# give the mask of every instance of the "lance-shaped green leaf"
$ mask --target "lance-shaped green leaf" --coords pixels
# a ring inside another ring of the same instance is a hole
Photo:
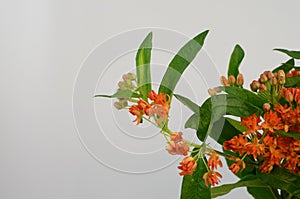
[[[207,162],[205,158],[199,158],[197,162],[197,167],[193,174],[191,175],[185,175],[182,182],[181,193],[181,199],[211,199],[211,188],[206,186],[204,181],[202,177],[207,171],[206,165],[205,165],[204,161],[206,161]]]
[[[300,134],[297,132],[292,132],[290,131],[286,132],[281,130],[277,130],[276,133],[282,136],[287,137],[291,137],[297,140],[300,140]]]
[[[286,82],[285,82],[284,86],[288,88],[291,87],[300,87],[300,76],[294,76],[286,78]]]
[[[299,176],[295,174],[291,173],[283,168],[275,167],[272,172],[268,173],[264,173],[260,172],[258,173],[258,177],[265,183],[277,189],[281,189],[286,191],[292,195],[295,196],[300,196],[300,176]]]
[[[151,59],[152,41],[152,32],[150,32],[144,40],[140,46],[137,52],[136,57],[136,67],[137,81],[138,89],[140,92],[144,100],[147,101],[148,92],[151,92],[151,80],[150,63]]]
[[[159,93],[163,93],[169,95],[171,99],[172,98],[173,92],[181,76],[185,70],[193,60],[197,54],[201,49],[204,43],[206,37],[208,33],[208,29],[195,37],[183,46],[175,56],[170,63],[164,75],[159,88]]]
[[[280,49],[278,48],[273,50],[278,51],[284,53],[289,56],[295,59],[300,59],[300,51],[293,51],[284,49]]]
[[[232,96],[237,98],[247,103],[248,102],[252,104],[252,105],[257,107],[258,108],[262,109],[264,103],[268,102],[266,99],[248,90],[242,88],[230,86],[226,86],[228,87],[219,87],[220,89],[229,94],[229,96]]]
[[[185,128],[191,128],[197,130],[197,137],[203,142],[209,134],[212,128],[214,123],[219,120],[222,116],[227,115],[231,115],[241,117],[247,117],[253,114],[261,111],[262,110],[249,102],[243,100],[243,99],[233,96],[225,94],[219,94],[221,95],[214,96],[206,100],[203,104],[200,109],[200,115],[194,114],[186,121]]]
[[[243,59],[245,54],[243,50],[240,45],[237,45],[235,46],[230,58],[228,70],[228,78],[231,74],[232,75],[236,78],[239,73],[239,67]]]
[[[200,106],[199,106],[195,103],[189,99],[183,96],[176,94],[174,94],[174,95],[179,101],[190,109],[190,110],[199,115],[200,113]]]
[[[221,117],[219,120],[214,123],[211,131],[209,136],[215,140],[220,144],[222,145],[224,141],[229,140],[233,137],[237,135],[246,130],[245,127],[241,126],[239,121],[234,120],[229,118]]]
[[[277,190],[272,188],[271,186],[268,186],[264,187],[247,187],[247,191],[255,198],[253,199],[281,199],[279,195]]]
[[[283,63],[272,71],[274,73],[280,71],[278,70],[282,70],[286,73],[288,72],[295,67],[295,63],[294,59],[289,59],[287,62]]]
[[[130,90],[122,90],[118,91],[112,95],[108,95],[102,94],[96,95],[93,97],[98,97],[113,98],[139,98],[140,96],[139,94],[134,92]]]
[[[231,184],[227,184],[212,188],[211,191],[211,195],[213,198],[221,196],[227,194],[232,190],[239,187],[267,187],[267,185],[265,184],[259,179],[254,176],[246,176],[246,177],[235,183]]]

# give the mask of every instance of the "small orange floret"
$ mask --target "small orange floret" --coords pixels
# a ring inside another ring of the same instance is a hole
[[[132,121],[137,123],[137,125],[141,123],[142,122],[143,110],[141,110],[137,105],[133,105],[129,108],[129,112],[133,115],[137,117],[135,120]]]
[[[209,184],[213,186],[217,185],[220,181],[220,178],[222,178],[222,175],[218,172],[212,170],[210,171],[209,171],[203,175],[203,179],[205,182],[206,186],[209,186]]]
[[[213,149],[212,152],[208,155],[210,155],[210,157],[208,161],[208,165],[211,169],[212,170],[217,169],[218,166],[222,167],[223,165],[222,166],[222,161],[220,159],[219,155],[217,155],[217,154]]]
[[[180,161],[180,166],[177,166],[179,167],[177,168],[182,170],[182,172],[178,173],[182,176],[185,175],[189,175],[193,174],[193,173],[197,166],[197,164],[193,157],[185,157],[182,161],[181,163]]]
[[[284,126],[281,122],[281,118],[279,117],[278,117],[277,113],[272,110],[269,110],[271,111],[265,113],[264,116],[265,121],[262,124],[262,128],[265,130],[269,130],[270,132],[274,132],[274,130],[281,130],[285,127]]]
[[[229,168],[232,172],[236,174],[237,173],[240,171],[241,173],[245,168],[246,166],[244,161],[239,158],[235,157],[229,158],[232,160],[236,161],[236,162],[232,164]]]
[[[258,116],[255,114],[252,115],[246,118],[241,118],[241,124],[247,128],[246,134],[250,133],[254,133],[262,128],[259,125],[260,120],[260,116]]]

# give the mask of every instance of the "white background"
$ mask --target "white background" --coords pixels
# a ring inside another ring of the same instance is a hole
[[[221,74],[226,74],[228,59],[235,43],[241,44],[247,53],[241,70],[246,76],[247,84],[264,70],[273,68],[288,59],[283,55],[271,50],[276,47],[300,50],[299,1],[240,1],[236,0],[220,1],[161,1],[156,0],[148,1],[122,1],[36,0],[2,1],[0,8],[0,108],[0,133],[0,198],[11,199],[28,198],[33,199],[44,198],[72,199],[115,198],[179,198],[181,178],[177,174],[176,164],[152,174],[136,175],[117,172],[100,164],[88,154],[79,140],[73,120],[72,105],[72,97],[73,85],[81,64],[92,49],[112,36],[128,30],[144,27],[158,27],[172,29],[191,37],[206,29],[211,29],[205,45],[205,49],[218,68]],[[247,198],[252,198],[241,189],[232,192],[223,198],[240,198],[242,194]],[[232,179],[226,173],[225,178]]]

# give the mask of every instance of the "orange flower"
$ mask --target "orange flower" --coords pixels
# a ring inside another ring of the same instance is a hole
[[[177,132],[179,133],[174,133],[170,136],[171,140],[175,142],[179,142],[183,140],[182,134],[184,133],[181,132]]]
[[[208,161],[208,165],[211,169],[212,170],[217,169],[218,165],[221,167],[223,166],[219,156],[217,154],[213,149],[212,152],[208,155],[210,155],[210,157]]]
[[[263,154],[264,149],[264,145],[263,144],[259,144],[258,139],[259,138],[255,138],[253,142],[254,143],[249,143],[245,145],[246,150],[248,155],[252,154],[254,159],[257,160],[257,156]]]
[[[179,167],[177,168],[182,170],[182,172],[180,172],[181,177],[182,176],[185,175],[189,175],[193,174],[193,173],[197,166],[197,164],[193,157],[185,157],[182,161],[181,163],[180,161],[180,166],[177,166]]]
[[[138,117],[134,120],[132,121],[135,122],[137,123],[137,125],[141,123],[142,121],[142,117],[144,112],[136,105],[132,105],[129,109],[129,112],[133,115],[137,116]]]
[[[189,148],[188,144],[184,141],[177,142],[171,141],[167,144],[166,150],[167,149],[168,152],[172,155],[182,155],[186,156],[188,154]]]
[[[149,115],[149,113],[150,105],[146,102],[143,100],[139,100],[137,104],[138,105],[133,105],[129,108],[129,112],[133,115],[137,116],[137,118],[132,122],[137,122],[137,125],[141,123],[142,122],[142,118],[144,114]]]
[[[206,186],[209,186],[209,184],[213,186],[214,186],[220,182],[220,179],[218,178],[222,178],[222,175],[219,173],[215,171],[211,170],[212,171],[209,171],[203,175],[203,179],[205,182]]]
[[[269,130],[270,132],[274,132],[274,130],[280,130],[284,128],[284,127],[281,123],[281,118],[278,117],[277,113],[272,110],[269,110],[271,111],[265,113],[264,116],[265,122],[262,123],[262,128],[265,129]]]
[[[252,115],[246,118],[241,118],[241,124],[247,128],[246,134],[251,133],[255,133],[256,131],[261,129],[261,128],[258,124],[261,120],[260,121],[260,116],[258,116],[255,114]]]
[[[235,152],[239,152],[241,154],[239,155],[243,155],[246,152],[244,148],[244,147],[248,142],[248,141],[247,137],[241,134],[237,135],[239,136],[234,136],[231,140],[225,141],[223,144],[225,150],[231,150]]]
[[[230,159],[236,161],[236,163],[234,163],[228,168],[235,174],[240,171],[242,172],[245,168],[246,166],[244,161],[239,158],[235,157],[231,157]]]

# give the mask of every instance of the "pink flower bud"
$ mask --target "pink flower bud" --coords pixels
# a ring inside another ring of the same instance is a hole
[[[260,85],[259,89],[263,92],[267,91],[267,86],[266,88],[265,84],[260,84]]]
[[[251,90],[255,92],[260,88],[260,84],[257,80],[253,80],[251,84],[250,83]]]
[[[269,103],[265,103],[263,106],[263,108],[265,112],[269,111],[271,107]]]
[[[210,96],[215,96],[216,95],[216,91],[214,89],[210,88],[209,87],[208,92]]]
[[[244,78],[242,74],[240,72],[237,77],[237,84],[238,86],[242,86],[244,83]]]
[[[276,86],[277,84],[277,78],[276,77],[272,77],[270,81],[270,82],[272,86]]]
[[[221,84],[224,86],[229,86],[228,80],[225,76],[221,76],[220,80],[221,78]]]
[[[234,85],[236,81],[235,77],[232,75],[230,75],[228,80],[230,85]]]
[[[264,74],[261,74],[259,80],[259,82],[264,83],[268,81],[268,77]]]

